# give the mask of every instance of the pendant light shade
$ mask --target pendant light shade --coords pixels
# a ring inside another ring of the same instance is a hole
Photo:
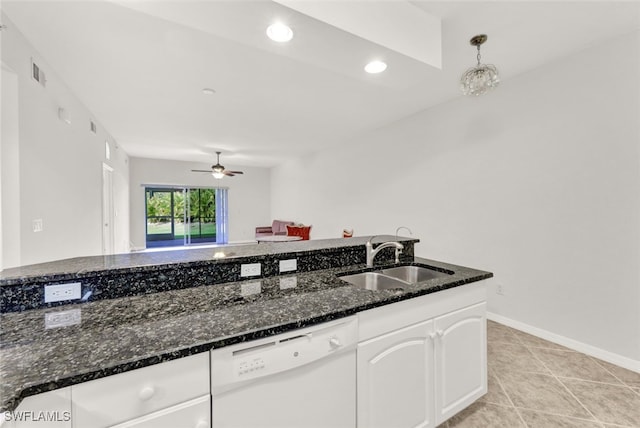
[[[481,64],[480,47],[487,39],[486,35],[482,34],[473,37],[470,41],[470,44],[477,47],[477,65],[467,70],[462,76],[460,82],[460,87],[463,94],[477,96],[481,95],[498,86],[500,81],[497,69],[494,65],[488,64]]]

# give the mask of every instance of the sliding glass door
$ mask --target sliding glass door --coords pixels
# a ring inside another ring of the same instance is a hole
[[[146,187],[145,192],[146,214],[146,237],[147,247],[174,246],[213,242],[226,243],[226,237],[218,234],[218,230],[226,230],[226,213],[222,216],[217,215],[216,203],[221,201],[220,196],[224,196],[224,204],[226,212],[226,189],[202,188],[162,188]]]
[[[147,247],[152,246],[161,246],[156,244],[175,240],[175,235],[176,225],[174,213],[175,201],[174,195],[175,191],[170,189],[161,189],[147,188],[145,193],[146,205],[146,235]]]
[[[216,226],[215,189],[204,188],[206,189],[186,189],[187,195],[188,205],[185,209],[186,230],[185,237],[186,243],[216,242]]]

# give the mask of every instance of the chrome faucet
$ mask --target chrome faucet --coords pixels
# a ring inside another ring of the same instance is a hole
[[[410,236],[411,234],[412,236],[412,232],[408,227],[402,226],[401,226],[396,229],[395,237],[396,235],[396,241],[398,238],[398,234],[401,229],[404,229],[408,231]]]
[[[372,241],[378,235],[374,235],[365,243],[366,251],[366,267],[373,267],[373,262],[375,257],[382,249],[386,248],[395,247],[395,263],[399,263],[399,256],[404,248],[402,244],[398,242],[388,241],[380,244],[374,251]]]

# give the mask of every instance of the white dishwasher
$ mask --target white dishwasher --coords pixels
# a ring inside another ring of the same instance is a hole
[[[354,428],[356,424],[356,369],[357,317],[349,317],[338,320],[292,331],[284,334],[211,350],[212,428]]]

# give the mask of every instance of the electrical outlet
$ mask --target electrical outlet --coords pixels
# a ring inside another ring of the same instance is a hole
[[[81,309],[73,309],[73,310],[53,312],[45,314],[45,329],[57,328],[62,327],[80,324],[81,322]]]
[[[279,273],[293,271],[297,270],[297,259],[289,259],[287,260],[280,260],[279,263]]]
[[[46,285],[44,288],[44,297],[45,303],[57,302],[60,301],[80,299],[81,297],[81,285],[80,281],[75,283],[71,283],[50,285]]]
[[[33,232],[42,232],[43,230],[43,220],[41,219],[35,219],[34,221],[33,219],[32,226]]]
[[[281,290],[287,289],[294,288],[297,286],[297,277],[295,276],[290,276],[292,277],[288,277],[280,278],[279,282],[279,286]]]
[[[261,273],[261,264],[259,263],[254,263],[252,264],[241,264],[241,271],[240,276],[242,277],[259,276]]]
[[[504,295],[504,288],[502,284],[496,284],[496,294],[500,295]]]
[[[245,297],[251,295],[255,294],[259,294],[261,291],[262,282],[260,281],[256,281],[248,283],[242,284],[241,285],[241,296]]]

